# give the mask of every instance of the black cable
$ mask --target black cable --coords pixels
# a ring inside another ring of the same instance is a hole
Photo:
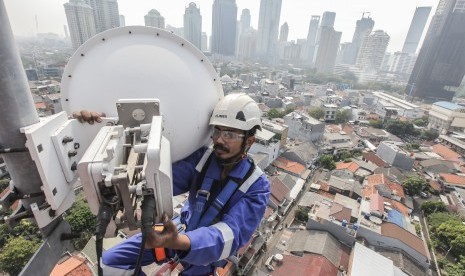
[[[27,152],[28,150],[28,148],[0,148],[0,154],[12,153],[19,152]]]
[[[99,212],[97,218],[96,228],[95,232],[96,238],[96,250],[98,265],[98,274],[99,276],[103,276],[103,271],[101,265],[101,259],[103,252],[103,240],[106,230],[107,227],[113,215],[113,211],[110,205],[103,203],[100,206]]]
[[[148,231],[154,224],[154,214],[156,206],[155,199],[153,194],[149,194],[144,196],[141,208],[141,222],[142,240],[140,249],[133,276],[138,276],[141,268],[142,258],[145,247],[145,243]]]

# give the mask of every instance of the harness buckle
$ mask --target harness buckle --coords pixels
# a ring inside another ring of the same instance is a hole
[[[200,189],[197,192],[197,198],[200,195],[204,196],[205,198],[206,196],[206,200],[208,200],[210,195],[210,192],[206,190]]]

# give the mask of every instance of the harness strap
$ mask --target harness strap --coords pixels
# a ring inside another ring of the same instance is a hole
[[[198,223],[199,225],[200,218],[204,209],[204,207],[209,198],[210,192],[210,190],[214,181],[213,179],[208,177],[204,177],[204,179],[202,183],[201,189],[197,191],[195,206],[194,205],[192,216],[187,227],[186,231],[190,231],[197,228]]]

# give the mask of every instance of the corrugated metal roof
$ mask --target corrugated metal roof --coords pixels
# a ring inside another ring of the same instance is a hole
[[[455,110],[465,108],[462,106],[451,102],[441,101],[440,102],[436,102],[432,105],[434,105],[450,110]]]
[[[393,261],[362,245],[358,243],[355,243],[352,264],[350,274],[353,275],[366,275],[389,276],[408,276],[394,266]]]

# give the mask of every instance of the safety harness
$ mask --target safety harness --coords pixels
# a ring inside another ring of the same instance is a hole
[[[207,176],[207,172],[215,169],[211,164],[213,148],[209,147],[206,151],[197,165],[195,169],[199,173],[194,185],[190,192],[196,193],[195,207],[193,206],[191,216],[186,231],[190,231],[201,227],[205,227],[213,224],[219,213],[223,210],[226,205],[230,206],[234,206],[263,173],[261,169],[255,165],[253,161],[249,158],[239,173],[239,178],[234,178],[230,177],[224,187],[212,202],[209,207],[205,210],[205,206],[209,199],[211,189],[215,180]],[[155,252],[156,260],[164,259],[166,255],[158,249]],[[214,263],[213,266],[224,266],[226,260],[221,260]],[[201,185],[197,184],[202,180]],[[172,261],[171,266],[175,265]]]

